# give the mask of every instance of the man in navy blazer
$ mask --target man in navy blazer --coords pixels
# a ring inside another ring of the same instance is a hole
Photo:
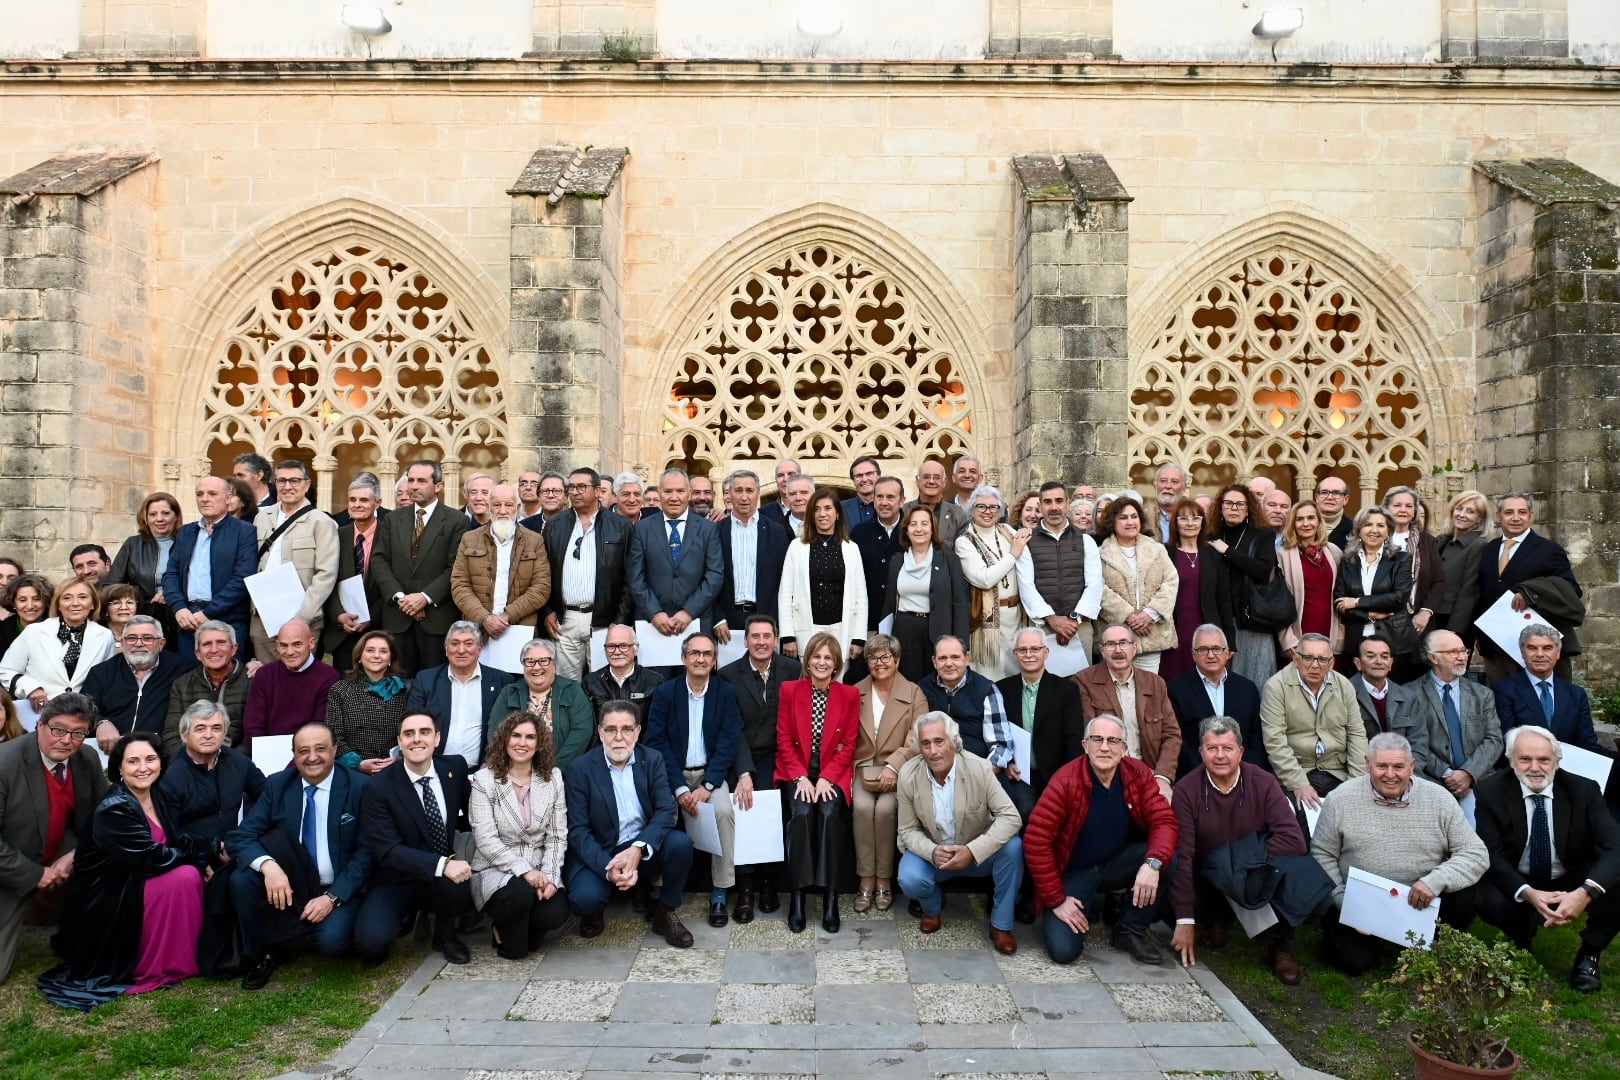
[[[1195,670],[1167,680],[1167,692],[1183,737],[1176,775],[1182,776],[1201,765],[1199,727],[1203,720],[1216,715],[1228,716],[1239,724],[1245,762],[1271,771],[1260,724],[1261,690],[1250,680],[1229,670],[1229,662],[1232,654],[1224,631],[1215,624],[1202,624],[1194,630],[1192,648]]]
[[[1497,602],[1504,593],[1515,593],[1514,607],[1519,610],[1527,603],[1524,588],[1549,578],[1559,578],[1573,589],[1577,601],[1581,592],[1564,548],[1533,530],[1534,502],[1527,493],[1509,493],[1496,499],[1496,519],[1502,535],[1484,543],[1480,556],[1478,578],[1461,584],[1454,608],[1454,622],[1460,624],[1465,644],[1475,645],[1476,632],[1473,621]],[[1490,683],[1508,677],[1516,665],[1488,638],[1480,636],[1477,643]],[[1570,676],[1568,658],[1580,652],[1572,637],[1564,643],[1564,658],[1559,675],[1567,680]],[[1576,622],[1558,619],[1543,608],[1537,609],[1568,637]]]
[[[663,635],[680,635],[694,622],[703,627],[711,626],[712,610],[724,584],[724,563],[715,526],[701,516],[687,512],[690,494],[688,476],[682,469],[667,469],[660,478],[659,497],[662,513],[643,514],[632,535],[627,562],[627,579],[638,619],[649,621]]]
[[[456,855],[453,846],[456,831],[469,829],[466,816],[470,790],[467,761],[455,755],[435,756],[442,742],[433,717],[424,711],[406,711],[396,737],[402,761],[372,777],[361,798],[361,835],[377,863],[374,877],[354,930],[355,951],[370,965],[385,961],[405,916],[417,909],[434,915],[434,943],[450,964],[467,964],[471,953],[456,932],[456,919],[473,908],[470,864]]]
[[[478,626],[468,619],[451,624],[443,645],[450,663],[424,670],[417,674],[407,698],[407,711],[424,712],[433,717],[442,738],[436,753],[459,756],[466,761],[482,763],[488,735],[491,710],[501,690],[516,678],[513,674],[480,664],[481,636]]]
[[[263,989],[280,960],[271,946],[309,934],[323,955],[337,956],[349,948],[359,905],[370,879],[374,858],[361,839],[361,797],[368,778],[356,771],[336,766],[336,740],[329,725],[313,721],[297,729],[292,740],[296,771],[283,770],[267,780],[261,799],[226,839],[226,849],[238,866],[230,884],[240,926],[247,969],[241,982],[245,990]]]
[[[179,654],[189,656],[194,652],[194,633],[206,620],[220,620],[235,627],[239,642],[249,641],[250,604],[245,579],[258,571],[257,533],[253,525],[229,513],[226,500],[231,486],[221,478],[209,476],[197,480],[195,496],[201,519],[184,525],[176,538],[160,587],[181,631]]]
[[[597,724],[601,748],[589,750],[571,764],[564,778],[570,846],[563,871],[570,908],[580,919],[580,936],[593,939],[604,931],[603,911],[615,891],[628,892],[663,878],[652,926],[673,947],[689,948],[694,940],[677,915],[691,865],[693,848],[685,833],[674,829],[676,807],[663,758],[657,751],[636,745],[641,731],[638,709],[626,700],[605,703]]]
[[[710,926],[722,927],[728,924],[727,892],[735,883],[735,819],[728,780],[736,760],[742,732],[740,709],[734,688],[726,680],[712,677],[716,658],[716,644],[709,635],[699,632],[688,637],[681,646],[685,676],[663,682],[654,690],[649,708],[645,745],[663,757],[671,789],[684,813],[696,816],[705,801],[713,807],[722,852],[711,861]],[[698,727],[692,726],[695,713]]]
[[[1561,743],[1606,755],[1595,734],[1587,690],[1553,674],[1561,656],[1562,633],[1545,623],[1535,623],[1522,630],[1518,639],[1526,667],[1493,685],[1498,715],[1504,732],[1516,727],[1528,725],[1547,727]]]
[[[790,539],[784,529],[772,527],[759,512],[759,481],[756,474],[748,470],[736,470],[725,481],[731,496],[731,513],[716,526],[724,567],[722,588],[714,607],[712,627],[723,643],[729,641],[732,634],[742,632],[749,617],[757,613],[777,618],[779,586]],[[740,580],[739,568],[748,571]]]

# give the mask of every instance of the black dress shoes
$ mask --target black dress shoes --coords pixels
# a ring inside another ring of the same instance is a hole
[[[744,924],[752,921],[755,913],[753,894],[751,889],[743,889],[739,894],[735,906],[733,917],[737,923]]]
[[[800,933],[804,931],[806,923],[803,891],[794,890],[790,893],[788,909],[787,924],[790,931],[794,933]]]
[[[921,903],[916,899],[909,899],[907,907],[908,915],[915,918],[923,918],[924,912]]]
[[[255,965],[247,970],[242,977],[241,984],[244,990],[255,991],[262,989],[267,985],[274,971],[278,965],[278,960],[273,952],[266,952]]]
[[[470,950],[459,936],[451,935],[437,944],[437,947],[449,964],[463,965],[469,963],[471,958]]]
[[[1591,994],[1600,991],[1602,987],[1600,968],[1600,954],[1583,948],[1576,955],[1569,978],[1569,985],[1578,992]]]
[[[837,894],[830,891],[826,894],[823,904],[823,910],[822,927],[827,934],[837,934],[841,927],[841,921]]]
[[[709,909],[708,922],[711,927],[720,928],[726,926],[729,921],[729,916],[726,903],[723,899],[717,902],[711,901]]]
[[[578,930],[580,937],[588,939],[597,937],[603,933],[605,928],[605,918],[600,912],[592,915],[585,915],[580,918]]]
[[[780,909],[780,900],[778,890],[774,881],[769,878],[762,878],[758,893],[758,910],[763,913],[770,914]]]

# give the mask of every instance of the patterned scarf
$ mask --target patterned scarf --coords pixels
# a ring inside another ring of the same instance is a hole
[[[81,652],[87,623],[82,623],[76,628],[70,627],[64,620],[60,620],[57,634],[58,639],[65,647],[63,658],[64,667],[69,677],[74,676]]]

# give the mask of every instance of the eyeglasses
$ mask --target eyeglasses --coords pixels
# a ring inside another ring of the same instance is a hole
[[[698,659],[713,659],[715,655],[714,650],[694,649],[690,650],[685,654],[687,658]]]
[[[1120,737],[1102,736],[1093,735],[1085,737],[1085,741],[1094,745],[1112,747],[1122,747],[1126,745],[1126,740]]]
[[[1431,651],[1441,655],[1466,655],[1471,651],[1466,647],[1459,647],[1452,649],[1435,649]]]
[[[1348,491],[1343,491],[1319,489],[1317,493],[1319,498],[1343,498],[1347,497]]]
[[[1017,655],[1038,655],[1047,651],[1047,646],[1043,645],[1035,646],[1016,647],[1014,651]]]
[[[48,732],[55,738],[69,740],[75,742],[83,742],[89,734],[88,730],[67,729],[48,722],[45,726]]]
[[[1101,643],[1099,647],[1103,649],[1123,649],[1131,646],[1133,643],[1127,640],[1116,640],[1114,641],[1105,641]]]
[[[623,727],[603,727],[600,729],[603,736],[611,738],[626,737],[635,734],[638,729],[638,725]]]
[[[1246,501],[1222,500],[1220,504],[1223,508],[1229,508],[1233,509],[1246,508],[1248,504]]]
[[[591,489],[594,485],[586,483],[571,483],[566,486],[566,490],[570,492],[582,492]]]
[[[894,662],[894,654],[890,652],[881,652],[877,653],[867,653],[868,665],[879,663],[890,663]]]
[[[1203,515],[1178,515],[1176,519],[1177,523],[1188,523],[1201,522],[1203,519]]]
[[[1227,652],[1227,646],[1204,646],[1200,647],[1194,647],[1191,651],[1195,654],[1210,656],[1219,655]]]
[[[582,557],[581,552],[584,536],[582,535],[575,539],[574,547],[570,557],[579,561]]]
[[[635,642],[627,643],[616,643],[608,642],[603,645],[606,652],[620,652],[629,650],[635,646]]]
[[[162,639],[155,634],[130,634],[126,632],[122,639],[125,643],[134,644],[153,644]]]
[[[554,659],[547,657],[523,659],[522,666],[526,669],[544,669],[553,665]]]
[[[539,486],[539,481],[533,480],[520,480],[518,484],[518,488],[535,487]]]
[[[306,479],[302,477],[277,477],[275,481],[277,486],[296,486],[308,483]]]
[[[1315,656],[1302,654],[1298,657],[1302,663],[1312,666],[1319,666],[1332,663],[1332,656]]]
[[[973,508],[975,512],[1000,512],[1000,507],[996,504],[976,504]]]

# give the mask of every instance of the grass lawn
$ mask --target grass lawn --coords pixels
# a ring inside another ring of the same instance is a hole
[[[355,960],[332,961],[301,953],[277,970],[268,988],[253,994],[242,991],[237,980],[192,979],[176,987],[114,1001],[86,1014],[58,1008],[44,999],[35,986],[35,976],[55,963],[43,928],[25,928],[15,970],[0,990],[0,1075],[10,1080],[106,1080],[122,1077],[242,1080],[270,1076],[327,1059],[399,987],[428,951],[428,946],[402,938],[389,962],[368,972]]]
[[[1356,979],[1333,970],[1321,956],[1314,926],[1300,931],[1297,957],[1308,973],[1301,987],[1284,987],[1264,966],[1264,952],[1236,931],[1232,942],[1222,951],[1199,950],[1198,962],[1207,964],[1301,1064],[1350,1080],[1394,1080],[1412,1075],[1412,1064],[1404,1045],[1404,1032],[1380,1028],[1375,1009],[1362,999],[1362,991],[1389,973],[1394,962]],[[1605,956],[1603,991],[1590,997],[1569,989],[1566,978],[1579,941],[1573,928],[1540,931],[1532,952],[1547,972],[1536,1003],[1511,1025],[1507,1040],[1525,1061],[1519,1076],[1563,1080],[1620,1080],[1620,970],[1612,953]],[[1473,930],[1490,941],[1501,935],[1477,922]]]

